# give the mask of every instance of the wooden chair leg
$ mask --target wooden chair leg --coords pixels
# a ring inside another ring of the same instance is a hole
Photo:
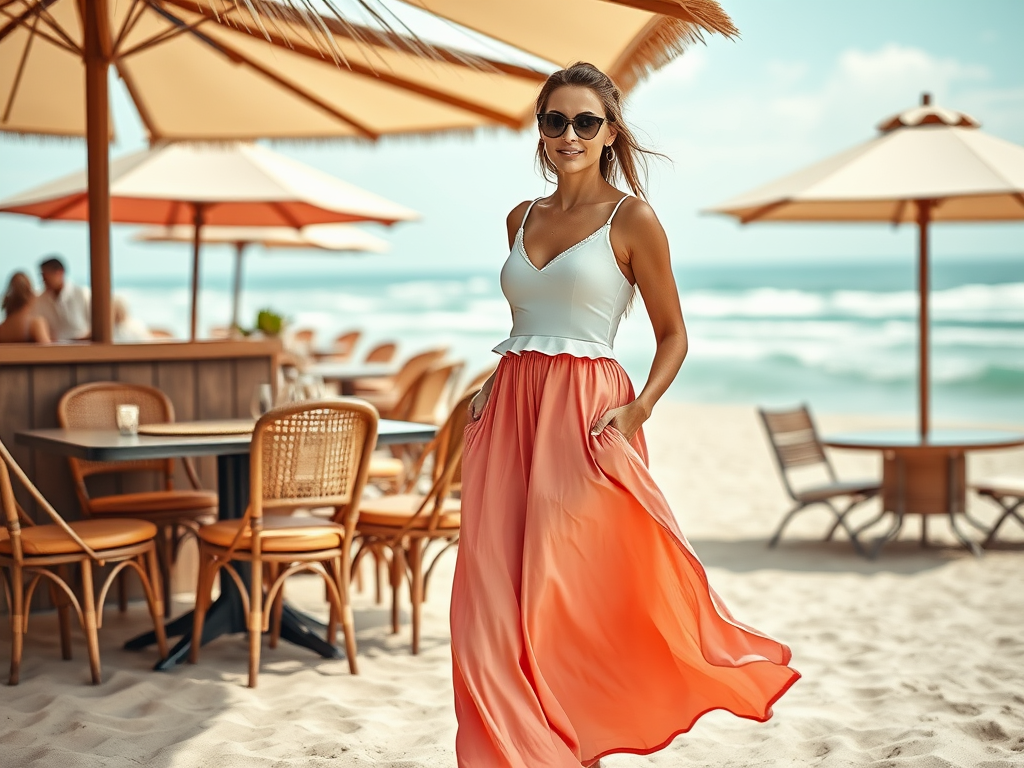
[[[65,592],[54,585],[51,589],[52,598],[57,610],[59,626],[62,660],[72,660],[70,602]],[[58,577],[66,584],[70,585],[70,573],[68,565],[60,565],[57,570]]]
[[[382,584],[384,580],[382,577],[382,570],[386,573],[387,565],[386,560],[382,557],[380,548],[375,547],[371,551],[373,565],[374,569],[375,591],[375,604],[380,605],[383,601]]]
[[[170,618],[172,603],[172,583],[173,563],[175,559],[176,535],[177,524],[172,524],[159,528],[157,539],[157,546],[162,550],[162,558],[158,558],[161,575],[161,592],[164,618]]]
[[[282,584],[275,597],[274,603],[271,607],[271,622],[269,644],[270,649],[276,649],[279,642],[283,612],[284,592],[284,585]],[[283,564],[273,563],[268,565],[271,573],[270,584],[272,587],[282,571]]]
[[[213,579],[214,563],[200,541],[198,558],[199,562],[199,568],[196,591],[196,600],[193,615],[193,640],[190,647],[189,662],[193,664],[198,662],[206,613],[211,602]]]
[[[19,565],[11,565],[10,572],[11,607],[10,623],[12,632],[11,664],[9,678],[9,685],[13,686],[19,683],[25,623],[25,616],[23,572]]]
[[[341,620],[347,656],[349,662],[350,674],[358,674],[357,653],[353,614],[350,602],[350,583],[349,570],[340,557],[334,561],[334,572],[338,586],[341,614]]]
[[[411,574],[410,593],[412,620],[412,654],[417,655],[419,648],[421,607],[423,602],[423,570],[422,565],[424,540],[419,537],[411,537],[409,547],[409,563]]]
[[[263,564],[261,559],[254,557],[251,565],[252,569],[250,587],[250,607],[248,619],[249,641],[249,676],[248,687],[255,688],[257,684],[262,637],[263,587]]]
[[[128,606],[127,574],[123,571],[117,576],[118,608],[121,613],[126,613]]]
[[[144,555],[139,555],[139,564],[144,570],[148,570],[148,575],[150,583],[150,588],[147,595],[150,612],[154,625],[154,631],[157,641],[159,656],[163,660],[168,654],[168,649],[164,621],[166,614],[162,603],[163,581],[155,546]]]
[[[101,681],[101,669],[98,638],[97,618],[92,567],[94,563],[89,559],[83,559],[81,563],[83,594],[83,609],[84,627],[93,684],[98,685]]]
[[[400,630],[400,594],[405,575],[405,562],[402,544],[398,542],[392,546],[391,580],[392,594],[392,633],[397,634]]]

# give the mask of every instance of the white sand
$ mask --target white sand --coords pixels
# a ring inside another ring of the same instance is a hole
[[[739,407],[662,405],[648,430],[653,468],[716,587],[739,618],[790,643],[803,678],[776,706],[774,719],[763,725],[713,712],[663,752],[649,757],[611,756],[605,766],[913,766],[1024,766],[1024,532],[1010,522],[1003,531],[1016,542],[978,558],[952,546],[943,520],[932,523],[932,534],[947,545],[921,551],[916,542],[917,522],[874,563],[858,558],[844,542],[813,542],[827,527],[825,512],[807,512],[777,551],[766,550],[764,541],[787,506],[752,409]],[[259,689],[245,689],[246,647],[243,636],[222,638],[204,648],[199,666],[184,665],[167,674],[149,671],[156,652],[127,653],[118,645],[147,626],[147,613],[136,605],[124,616],[108,610],[102,632],[104,683],[90,686],[84,644],[76,633],[75,660],[60,662],[53,615],[33,616],[20,685],[0,693],[0,767],[123,766],[249,768],[281,766],[453,767],[455,723],[450,685],[446,595],[454,557],[437,576],[425,613],[423,650],[418,658],[408,654],[408,630],[398,637],[387,634],[387,611],[362,594],[355,596],[361,675],[349,676],[346,661],[325,661],[286,644],[264,653]],[[976,455],[969,468],[974,475],[1024,471],[1024,451]],[[310,578],[298,578],[288,592],[291,600],[322,616],[321,587]],[[852,478],[877,471],[877,456],[836,453],[840,475]],[[892,419],[821,418],[823,431],[900,424]],[[992,521],[995,507],[972,499],[975,514]],[[9,659],[9,637],[0,641],[0,659]]]

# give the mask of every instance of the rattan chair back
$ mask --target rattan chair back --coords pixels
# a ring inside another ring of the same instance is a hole
[[[824,450],[809,410],[805,404],[795,409],[780,411],[758,410],[762,420],[777,463],[788,492],[794,496],[794,491],[790,482],[789,472],[798,468],[822,467],[832,480],[836,480],[836,475]]]
[[[385,342],[377,345],[368,352],[365,358],[365,362],[370,363],[386,363],[391,361],[395,356],[397,349],[397,344],[390,342]]]
[[[434,365],[422,374],[416,383],[410,390],[407,397],[408,405],[407,409],[395,409],[402,413],[397,418],[420,423],[439,424],[438,413],[447,398],[453,383],[459,376],[463,367],[463,362],[448,362]]]
[[[334,340],[329,358],[338,361],[346,361],[351,358],[362,335],[361,331],[356,330],[340,334]]]
[[[95,382],[75,387],[65,393],[58,404],[58,423],[66,429],[117,430],[116,407],[122,404],[133,404],[139,406],[139,425],[174,422],[174,408],[168,396],[154,387],[117,382]],[[171,491],[174,466],[174,459],[162,459],[119,462],[94,462],[70,458],[69,463],[83,510],[87,510],[89,497],[85,479],[92,475],[108,473],[139,472],[156,472],[161,474],[164,488]]]
[[[301,402],[268,411],[256,424],[250,451],[250,505],[252,519],[259,519],[266,509],[287,510],[302,507],[331,507],[335,508],[334,521],[350,526],[354,525],[377,433],[377,412],[370,404],[354,399],[345,399]]]

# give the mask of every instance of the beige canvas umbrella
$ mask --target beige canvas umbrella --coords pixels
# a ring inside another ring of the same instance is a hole
[[[240,301],[244,257],[246,249],[252,245],[278,249],[312,249],[335,252],[364,253],[383,253],[389,249],[388,242],[353,225],[345,224],[324,224],[295,229],[284,227],[249,227],[211,226],[203,227],[201,237],[204,244],[227,244],[235,246],[235,268],[233,282],[232,327],[237,327]],[[193,243],[195,234],[193,227],[178,225],[169,227],[157,227],[144,230],[133,239],[145,242],[168,242]]]
[[[176,225],[190,224],[193,232],[191,338],[196,338],[199,257],[204,225],[281,226],[295,229],[314,224],[368,221],[388,224],[419,218],[414,211],[259,146],[250,144],[226,144],[222,145],[165,145],[122,157],[111,164],[110,197],[112,220],[119,223]],[[46,220],[84,220],[88,217],[89,187],[85,173],[77,173],[1,201],[0,212],[20,213]]]
[[[376,29],[340,16],[326,18],[311,13],[306,0],[281,4],[259,0],[3,0],[0,4],[0,131],[86,137],[88,155],[90,246],[94,340],[111,341],[109,249],[108,70],[114,67],[126,86],[152,141],[271,138],[362,137],[522,124],[544,72],[497,58],[467,55],[395,34],[384,11],[368,13]],[[438,4],[452,19],[526,49],[559,66],[575,59],[592,60],[618,76],[628,88],[643,71],[665,63],[705,30],[732,35],[736,30],[714,0],[568,0],[559,9],[587,19],[569,26],[534,23],[551,8],[541,0],[512,3],[470,1]],[[359,1],[359,5],[378,10],[378,4]]]
[[[929,432],[929,227],[932,222],[975,222],[1024,220],[1024,148],[981,132],[977,120],[960,112],[933,106],[927,93],[919,106],[880,123],[878,137],[800,171],[729,200],[709,210],[734,216],[742,223],[769,221],[861,222],[916,223],[919,233],[918,272],[919,298],[919,425],[922,436]]]

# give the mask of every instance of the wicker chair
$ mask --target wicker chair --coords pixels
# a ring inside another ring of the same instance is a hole
[[[70,468],[83,514],[86,518],[137,518],[153,522],[158,528],[157,542],[162,568],[165,610],[170,611],[171,574],[183,538],[196,532],[199,526],[216,520],[218,500],[215,492],[202,490],[191,460],[182,460],[193,490],[177,490],[173,484],[174,459],[122,462],[91,462],[69,457]],[[174,410],[169,398],[157,388],[116,382],[98,382],[78,386],[65,393],[58,405],[58,421],[62,427],[80,429],[116,429],[115,409],[118,404],[138,404],[140,424],[174,422]],[[90,495],[86,480],[96,474],[155,473],[159,477],[163,490],[96,496]],[[122,586],[119,590],[119,601],[122,611],[126,606],[126,594]]]
[[[878,480],[839,481],[820,441],[809,411],[805,405],[796,409],[773,412],[762,409],[758,411],[765,427],[785,489],[796,504],[785,516],[769,542],[770,547],[776,546],[787,524],[801,511],[815,505],[822,505],[829,509],[836,518],[825,539],[830,540],[840,526],[847,532],[854,547],[861,555],[866,554],[858,539],[858,533],[876,522],[878,517],[854,531],[848,524],[847,517],[852,510],[878,494],[881,488]],[[794,469],[812,467],[822,468],[830,481],[797,490],[790,476]],[[838,509],[833,502],[839,498],[848,498],[848,502],[842,510]]]
[[[337,336],[334,341],[330,352],[316,355],[317,359],[335,362],[347,362],[351,360],[362,334],[360,330],[343,333]]]
[[[36,588],[44,578],[49,581],[51,595],[57,607],[63,659],[71,659],[69,611],[73,607],[84,630],[93,684],[101,683],[101,671],[98,630],[101,626],[105,598],[113,580],[129,568],[138,574],[147,600],[161,658],[168,654],[164,625],[159,569],[155,540],[157,529],[151,522],[133,519],[75,521],[69,524],[50,505],[17,464],[5,446],[0,442],[0,505],[6,525],[0,540],[0,574],[5,567],[10,574],[5,587],[9,605],[12,643],[9,685],[18,685],[24,640],[28,627],[28,611]],[[52,523],[35,525],[15,500],[12,473]],[[69,571],[74,564],[80,565],[82,597],[81,603],[71,586]],[[114,566],[102,583],[97,597],[94,585],[94,568],[108,564]]]
[[[397,345],[392,342],[386,342],[377,345],[368,352],[365,358],[364,362],[369,363],[387,363],[392,361],[397,350]]]
[[[357,568],[362,557],[372,554],[377,558],[386,553],[390,554],[392,599],[392,628],[396,634],[399,630],[399,595],[408,568],[412,609],[412,651],[415,655],[419,649],[421,608],[429,578],[441,555],[457,544],[461,522],[461,501],[450,496],[461,484],[463,435],[468,419],[468,407],[472,396],[466,396],[458,403],[421,458],[419,467],[423,466],[428,456],[433,458],[433,482],[426,494],[416,493],[414,488],[419,472],[413,473],[404,493],[363,501],[357,525],[360,546],[352,569]],[[424,569],[427,546],[436,541],[443,545]]]
[[[277,646],[285,578],[302,570],[323,576],[330,609],[327,640],[333,644],[339,619],[342,625],[351,674],[357,674],[355,629],[349,601],[350,550],[370,456],[376,442],[377,412],[368,404],[352,399],[298,403],[271,410],[256,423],[250,451],[250,504],[243,519],[221,521],[200,529],[200,574],[192,637],[200,638],[216,574],[223,570],[236,582],[245,604],[250,645],[249,688],[257,685],[262,632],[271,631],[271,647]],[[264,512],[289,512],[301,507],[332,507],[335,511],[331,521],[283,515],[265,516]],[[250,562],[253,571],[248,591],[231,560]],[[200,644],[192,644],[190,661],[197,662]]]
[[[409,358],[394,376],[359,379],[353,382],[353,390],[355,395],[366,400],[375,406],[381,414],[392,413],[409,391],[417,382],[423,374],[442,360],[447,352],[447,348],[438,348],[419,353]]]
[[[1011,518],[1024,527],[1024,518],[1020,511],[1024,501],[1024,478],[1016,477],[998,477],[974,482],[971,486],[979,495],[990,499],[1001,508],[1002,514],[988,531],[982,546],[987,547],[995,541],[996,534],[1006,520]]]

